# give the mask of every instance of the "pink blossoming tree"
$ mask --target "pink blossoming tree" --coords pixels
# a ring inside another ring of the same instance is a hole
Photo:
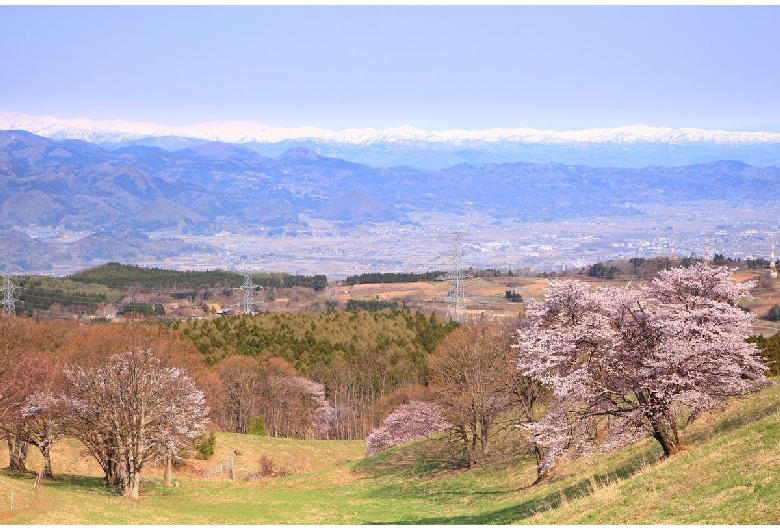
[[[531,440],[547,449],[538,471],[542,478],[561,455],[568,451],[573,455],[587,454],[598,448],[604,450],[624,445],[649,434],[659,442],[666,457],[677,453],[681,447],[680,420],[713,406],[728,397],[745,394],[768,384],[765,374],[766,365],[758,355],[755,346],[744,341],[751,331],[752,315],[736,306],[737,299],[748,298],[753,282],[737,283],[727,267],[714,268],[700,262],[690,267],[664,271],[648,286],[603,287],[593,290],[584,282],[573,280],[551,282],[545,301],[529,301],[527,308],[528,319],[517,333],[518,366],[522,373],[539,381],[554,392],[554,400],[549,414],[540,421],[527,424]]]
[[[413,401],[399,407],[394,411],[383,421],[381,426],[370,433],[366,438],[366,455],[371,455],[397,445],[409,442],[419,438],[444,431],[452,427],[452,424],[443,418],[441,409],[434,403],[419,401]]]
[[[192,446],[197,438],[206,429],[208,409],[204,404],[204,397],[191,378],[180,368],[164,366],[150,349],[136,349],[112,356],[106,363],[93,368],[70,366],[66,368],[67,390],[65,398],[67,402],[66,423],[69,434],[82,441],[104,470],[108,481],[116,479],[123,494],[131,498],[138,498],[140,477],[144,464],[150,461],[161,461],[185,447]]]

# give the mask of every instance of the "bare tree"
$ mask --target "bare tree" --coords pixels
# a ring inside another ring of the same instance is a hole
[[[511,346],[513,337],[508,331],[496,326],[483,324],[456,329],[441,342],[429,360],[430,384],[445,418],[454,425],[470,466],[482,462],[490,454],[492,437],[495,430],[502,427],[513,428],[520,421],[530,421],[535,418],[542,394],[542,387],[529,377],[525,377],[517,369]]]
[[[264,379],[264,375],[260,361],[254,358],[244,355],[236,355],[223,359],[216,367],[217,371],[225,389],[225,398],[222,413],[224,426],[233,432],[246,433],[251,421],[262,415],[262,383]]]
[[[205,406],[202,392],[197,389],[194,382],[181,368],[165,367],[150,349],[136,349],[112,356],[105,364],[90,368],[75,365],[66,367],[69,433],[83,442],[103,468],[109,482],[117,478],[123,495],[138,499],[140,475],[145,463],[155,460],[160,461],[186,447],[193,445],[195,440],[206,428],[208,410]]]

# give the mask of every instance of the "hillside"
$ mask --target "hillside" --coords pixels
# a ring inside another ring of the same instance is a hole
[[[660,462],[657,443],[647,440],[606,455],[564,464],[543,484],[531,486],[535,475],[532,456],[521,449],[482,468],[467,470],[452,469],[436,440],[412,443],[362,459],[362,442],[278,440],[264,437],[218,434],[217,453],[208,461],[194,461],[191,467],[174,473],[178,487],[162,487],[160,468],[147,471],[139,503],[106,494],[94,465],[80,456],[77,444],[66,441],[53,447],[55,480],[43,482],[32,496],[34,476],[0,473],[0,499],[9,500],[13,490],[15,502],[13,512],[5,501],[0,509],[0,524],[350,524],[379,523],[466,524],[575,524],[778,524],[780,514],[780,384],[751,396],[730,402],[723,410],[705,414],[684,430],[685,453]],[[246,479],[259,468],[260,456],[266,456],[295,473],[279,478]],[[235,458],[236,478],[232,483],[225,473],[204,478],[203,470],[218,468],[229,457]],[[31,456],[32,467],[39,465],[38,455]]]

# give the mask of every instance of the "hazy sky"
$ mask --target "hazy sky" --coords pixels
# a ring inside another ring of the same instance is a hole
[[[375,7],[68,7],[0,6],[0,110],[74,118],[141,120],[179,126],[213,119],[258,121],[273,126],[315,125],[326,128],[416,126],[424,129],[530,127],[560,130],[637,124],[780,132],[780,7]]]

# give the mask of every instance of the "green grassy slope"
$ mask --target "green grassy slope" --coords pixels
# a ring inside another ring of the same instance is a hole
[[[453,469],[445,451],[437,452],[439,440],[411,444],[362,459],[362,442],[281,440],[255,436],[218,434],[217,452],[209,461],[195,461],[194,466],[175,472],[179,487],[162,487],[159,468],[147,471],[140,500],[134,503],[108,493],[102,485],[97,468],[85,458],[78,459],[78,445],[69,441],[55,447],[54,467],[56,479],[44,482],[32,497],[33,476],[0,473],[0,524],[17,523],[50,524],[147,524],[350,524],[373,523],[469,524],[496,523],[568,524],[572,523],[737,524],[780,523],[780,384],[752,396],[731,402],[724,410],[702,416],[685,430],[686,452],[661,462],[658,444],[648,440],[612,453],[561,465],[545,483],[533,487],[534,471],[531,455],[523,452],[476,470]],[[297,473],[288,476],[247,481],[247,477],[258,468],[260,456],[273,457],[275,464]],[[236,466],[236,479],[232,482],[226,474],[203,477],[232,456]],[[12,490],[16,493],[14,511],[7,505]]]

